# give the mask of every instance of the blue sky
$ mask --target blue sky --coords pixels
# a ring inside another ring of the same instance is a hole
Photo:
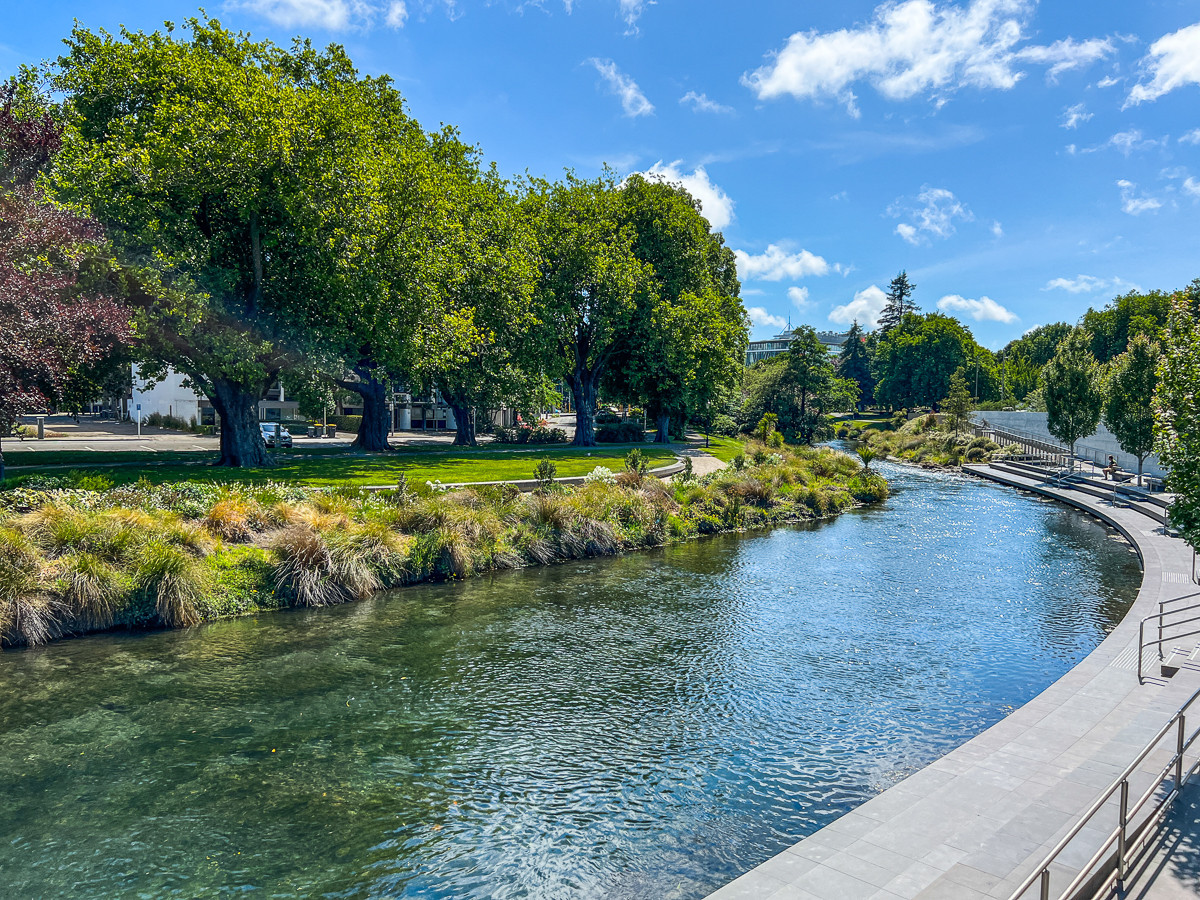
[[[206,10],[225,24],[282,43],[297,35],[344,44],[362,72],[391,74],[423,125],[454,124],[506,173],[556,176],[566,167],[593,176],[605,161],[622,173],[646,170],[684,181],[737,254],[755,338],[773,334],[786,320],[827,329],[872,320],[888,282],[902,267],[908,271],[922,309],[954,312],[991,348],[1047,321],[1069,320],[1129,289],[1178,288],[1200,275],[1200,9],[1195,0],[1068,0],[1038,4],[1029,0],[726,3],[694,0],[208,0]],[[92,28],[149,30],[196,13],[197,5],[172,0],[6,3],[0,13],[0,75],[55,55],[75,19]]]

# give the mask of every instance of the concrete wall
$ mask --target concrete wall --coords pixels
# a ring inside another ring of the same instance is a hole
[[[1047,424],[1047,414],[1042,412],[998,411],[976,411],[972,417],[975,422],[985,421],[995,428],[1026,434],[1057,445],[1063,443],[1050,434]],[[1105,464],[1109,455],[1114,456],[1122,468],[1131,472],[1137,472],[1137,458],[1122,451],[1115,436],[1101,423],[1096,434],[1076,442],[1076,452],[1078,456]],[[1165,472],[1156,456],[1151,455],[1145,459],[1143,470],[1148,476],[1165,477]]]

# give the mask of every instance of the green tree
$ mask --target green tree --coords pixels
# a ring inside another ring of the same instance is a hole
[[[1168,484],[1177,495],[1169,513],[1172,524],[1193,548],[1200,548],[1200,279],[1196,279],[1189,287],[1172,298],[1171,310],[1163,335],[1163,346],[1158,372],[1158,385],[1155,401],[1157,432],[1156,451],[1169,471]]]
[[[1001,354],[1003,362],[1003,383],[1004,399],[1011,398],[1016,401],[1021,401],[1038,388],[1041,369],[1053,357],[1058,344],[1073,331],[1073,326],[1066,323],[1054,323],[1049,325],[1040,326],[1006,345]]]
[[[962,368],[956,370],[950,379],[948,397],[943,401],[942,406],[952,421],[956,435],[960,433],[962,429],[969,421],[971,412],[974,408],[974,400],[968,387]]]
[[[629,403],[644,403],[657,425],[657,442],[669,442],[671,430],[679,432],[694,413],[707,411],[721,394],[739,385],[748,335],[748,321],[740,300],[735,257],[700,212],[699,204],[682,186],[631,176],[620,189],[621,222],[634,235],[633,252],[646,266],[647,289],[638,295],[635,309],[616,339],[617,349],[603,386],[606,397]]]
[[[1160,356],[1160,345],[1142,333],[1133,338],[1127,350],[1115,359],[1105,386],[1104,423],[1117,438],[1123,451],[1138,457],[1138,485],[1141,486],[1144,459],[1153,450],[1155,438],[1155,423],[1153,398],[1157,383],[1157,372]]]
[[[1171,297],[1169,293],[1158,291],[1140,293],[1132,291],[1115,298],[1101,310],[1089,309],[1084,315],[1080,324],[1089,334],[1092,353],[1100,363],[1106,363],[1126,351],[1132,338],[1139,334],[1144,334],[1152,340],[1156,340],[1170,313]]]
[[[494,169],[482,170],[474,153],[464,153],[457,163],[447,191],[458,225],[446,248],[451,264],[442,267],[436,288],[443,298],[444,314],[454,327],[440,330],[446,345],[418,365],[423,377],[437,387],[455,415],[455,445],[475,446],[477,410],[494,410],[506,405],[527,409],[542,385],[543,348],[535,338],[539,323],[532,304],[538,272],[538,258],[534,233],[509,189]]]
[[[1103,399],[1099,382],[1099,367],[1089,347],[1089,335],[1081,328],[1077,328],[1060,343],[1054,356],[1042,370],[1041,380],[1048,416],[1048,428],[1053,435],[1067,444],[1073,457],[1076,441],[1095,433],[1100,418]]]
[[[787,356],[789,380],[796,397],[796,417],[795,428],[801,442],[807,444],[812,442],[820,426],[823,411],[821,399],[829,396],[835,378],[834,367],[828,351],[818,338],[814,329],[809,326],[803,326],[794,330],[795,339],[791,342]]]
[[[522,203],[539,239],[540,269],[535,298],[555,375],[561,375],[572,392],[576,414],[575,446],[596,445],[594,422],[600,382],[620,348],[619,339],[635,311],[638,295],[649,288],[646,267],[633,253],[634,233],[620,222],[619,191],[611,172],[589,182],[570,174],[560,183],[532,180]]]
[[[987,356],[987,351],[976,344],[970,332],[956,319],[937,313],[921,315],[909,313],[898,325],[879,337],[876,343],[873,372],[876,379],[875,397],[878,402],[894,409],[935,405],[948,395],[951,377],[957,369],[971,365],[976,356]]]
[[[902,270],[890,283],[886,294],[887,302],[879,318],[878,327],[880,332],[884,333],[898,326],[906,315],[917,312],[918,308],[911,298],[916,286],[909,281],[906,270]]]
[[[862,403],[869,403],[873,397],[875,385],[871,372],[869,352],[863,330],[855,320],[849,331],[845,343],[839,354],[836,366],[838,377],[851,380],[858,384]]]
[[[265,465],[269,461],[258,430],[257,403],[288,368],[299,361],[306,323],[278,313],[291,297],[324,292],[352,236],[339,228],[343,199],[356,173],[345,151],[356,125],[347,101],[359,81],[345,54],[335,46],[321,54],[298,42],[291,52],[224,30],[216,20],[191,20],[185,23],[185,35],[121,31],[118,37],[76,26],[54,68],[53,87],[65,95],[66,137],[52,184],[59,198],[87,207],[104,225],[126,273],[121,276],[142,301],[135,322],[146,364],[177,370],[216,407],[222,422],[220,465]]]

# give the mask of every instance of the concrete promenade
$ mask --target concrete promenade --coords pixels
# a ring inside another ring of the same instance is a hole
[[[1200,590],[1190,579],[1192,553],[1185,543],[1164,533],[1160,524],[1133,509],[1114,507],[1102,498],[1046,485],[1039,480],[976,465],[971,473],[1055,498],[1092,513],[1120,530],[1138,549],[1144,567],[1143,584],[1128,615],[1088,657],[1029,703],[959,748],[710,895],[710,900],[867,900],[942,900],[1005,900],[1200,685],[1200,665],[1186,662],[1173,679],[1159,678],[1156,650],[1145,650],[1149,678],[1140,686],[1136,674],[1140,619],[1158,611],[1159,600],[1200,596]],[[1116,824],[1116,809],[1105,809],[1068,847],[1053,870],[1052,896],[1063,890]],[[1171,754],[1166,741],[1138,774],[1146,785]],[[1037,897],[1036,886],[1024,896]]]

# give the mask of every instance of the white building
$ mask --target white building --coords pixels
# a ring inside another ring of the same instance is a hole
[[[139,416],[143,421],[153,414],[172,417],[197,425],[217,425],[215,410],[204,396],[184,385],[185,376],[169,369],[166,377],[159,381],[152,382],[142,377],[139,368],[134,364],[132,392],[124,414],[132,420]],[[298,402],[287,400],[282,383],[277,383],[258,404],[259,421],[291,420],[298,417]]]

